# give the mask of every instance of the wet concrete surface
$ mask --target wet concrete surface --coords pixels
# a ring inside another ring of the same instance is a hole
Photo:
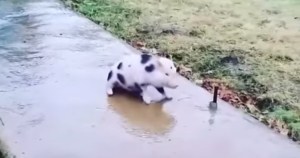
[[[180,86],[174,90],[166,89],[174,99],[168,102],[147,106],[137,99],[120,92],[110,99],[106,96],[104,87],[109,66],[123,56],[136,51],[110,35],[88,20],[65,8],[59,1],[53,0],[48,1],[44,0],[37,1],[31,0],[29,1],[0,1],[0,118],[0,136],[8,150],[18,158],[115,158],[119,157],[142,158],[164,158],[168,157],[179,158],[187,157],[192,158],[204,157],[211,158],[298,158],[300,154],[299,146],[282,136],[274,132],[252,118],[235,109],[226,103],[220,101],[218,111],[213,115],[208,109],[208,105],[212,98],[211,94],[189,82],[183,78],[179,77]]]

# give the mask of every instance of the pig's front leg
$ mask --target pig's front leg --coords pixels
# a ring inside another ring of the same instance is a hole
[[[144,102],[145,103],[149,105],[151,102],[152,101],[150,97],[146,92],[147,88],[147,85],[141,85],[140,88],[141,92],[140,95],[141,95]]]
[[[164,96],[164,99],[171,100],[172,100],[172,97],[170,97],[167,95],[166,94],[166,93],[163,87],[155,87],[158,92]]]

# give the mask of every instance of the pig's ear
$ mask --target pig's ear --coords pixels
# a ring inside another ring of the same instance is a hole
[[[161,57],[158,57],[158,58],[157,62],[159,67],[163,67],[163,61]]]

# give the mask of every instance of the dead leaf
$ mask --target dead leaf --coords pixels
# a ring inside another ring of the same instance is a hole
[[[138,41],[135,41],[131,42],[131,45],[135,48],[139,49],[143,47],[145,47],[146,44],[144,42]]]
[[[192,70],[191,69],[186,67],[183,65],[179,65],[177,68],[177,72],[183,76],[188,79],[191,79],[192,75]]]
[[[148,51],[152,54],[158,54],[158,53],[157,49],[153,48]]]
[[[288,135],[290,131],[289,130],[286,126],[285,124],[281,129],[279,129],[281,134],[285,135],[286,137]]]
[[[195,83],[198,85],[202,85],[203,84],[203,80],[195,80]]]
[[[254,106],[254,105],[249,103],[248,101],[245,105],[246,106],[246,108],[247,106],[251,113],[261,112]]]
[[[139,47],[145,47],[146,44],[143,42],[139,41],[135,44]]]

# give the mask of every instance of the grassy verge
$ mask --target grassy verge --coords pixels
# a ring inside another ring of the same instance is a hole
[[[0,158],[9,158],[13,156],[9,155],[8,150],[7,152],[7,148],[1,140],[0,143]]]
[[[5,152],[0,151],[0,158],[7,158],[7,156],[3,153]]]
[[[209,90],[213,84],[221,84],[223,92],[230,91],[221,97],[236,105],[245,109],[263,122],[295,140],[300,140],[300,52],[300,33],[299,28],[300,24],[299,9],[300,1],[274,1],[250,0],[246,1],[238,0],[227,0],[221,1],[213,0],[99,0],[64,0],[66,4],[102,26],[107,30],[135,46],[154,52],[162,52],[170,55],[181,69],[178,71],[193,81],[204,80],[203,87]],[[186,76],[188,70],[193,73]]]

